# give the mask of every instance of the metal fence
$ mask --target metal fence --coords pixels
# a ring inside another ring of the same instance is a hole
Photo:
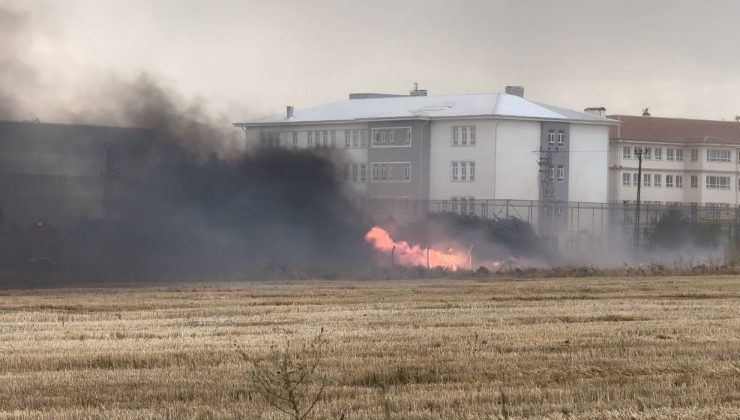
[[[720,225],[725,242],[738,248],[736,231],[740,223],[740,208],[729,206],[702,206],[695,204],[665,204],[646,202],[640,203],[640,229],[636,229],[636,203],[547,202],[535,200],[477,200],[473,199],[457,200],[366,199],[357,203],[378,221],[391,217],[400,220],[415,219],[431,213],[454,213],[494,219],[516,218],[530,223],[538,235],[558,241],[561,247],[572,250],[594,246],[601,247],[604,241],[618,237],[632,242],[647,243],[657,223],[666,215],[672,212],[693,223]]]

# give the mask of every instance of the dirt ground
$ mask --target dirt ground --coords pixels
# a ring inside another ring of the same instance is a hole
[[[740,419],[740,278],[733,276],[704,276],[512,280],[348,281],[256,282],[51,290],[0,291],[0,418],[286,418],[266,401],[254,384],[253,367],[239,353],[259,361],[289,347],[297,352],[324,328],[321,361],[315,373],[305,380],[310,394],[326,384],[322,396],[309,418],[594,418],[697,418]]]

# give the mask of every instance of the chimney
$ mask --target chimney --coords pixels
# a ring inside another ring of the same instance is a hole
[[[523,98],[524,96],[524,86],[506,86],[505,89],[505,93],[511,95],[518,96]]]
[[[601,117],[605,117],[606,108],[604,107],[589,107],[584,109],[585,113]]]
[[[289,106],[286,107],[286,119],[292,119],[293,117],[294,111],[294,107],[289,105]]]
[[[643,111],[642,116],[645,117],[650,117],[651,115],[649,111],[649,108],[647,108],[643,109]]]

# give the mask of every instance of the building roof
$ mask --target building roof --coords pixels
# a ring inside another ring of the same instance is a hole
[[[407,96],[358,99],[350,99],[307,108],[295,109],[291,119],[285,113],[234,124],[240,126],[333,122],[399,119],[428,119],[466,117],[487,117],[544,120],[556,120],[575,121],[602,124],[613,124],[615,121],[593,114],[575,111],[535,102],[515,95],[497,93],[444,96]]]
[[[640,116],[614,115],[608,117],[621,123],[616,126],[610,127],[610,139],[615,140],[641,141],[646,142],[696,144],[723,144],[740,145],[740,122],[673,118],[667,118]]]

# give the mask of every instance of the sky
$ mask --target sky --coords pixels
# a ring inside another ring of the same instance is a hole
[[[47,101],[63,102],[94,80],[112,76],[127,78],[146,73],[185,97],[195,99],[234,122],[284,111],[286,104],[301,107],[344,99],[351,92],[406,93],[416,81],[432,95],[499,92],[507,85],[524,85],[526,98],[576,110],[591,106],[605,106],[610,113],[639,115],[646,106],[654,116],[733,120],[740,112],[740,29],[740,0],[643,0],[639,1],[575,0],[418,0],[310,0],[231,1],[227,0],[0,0],[0,5],[26,14],[28,35],[25,61],[36,70],[36,85]]]

